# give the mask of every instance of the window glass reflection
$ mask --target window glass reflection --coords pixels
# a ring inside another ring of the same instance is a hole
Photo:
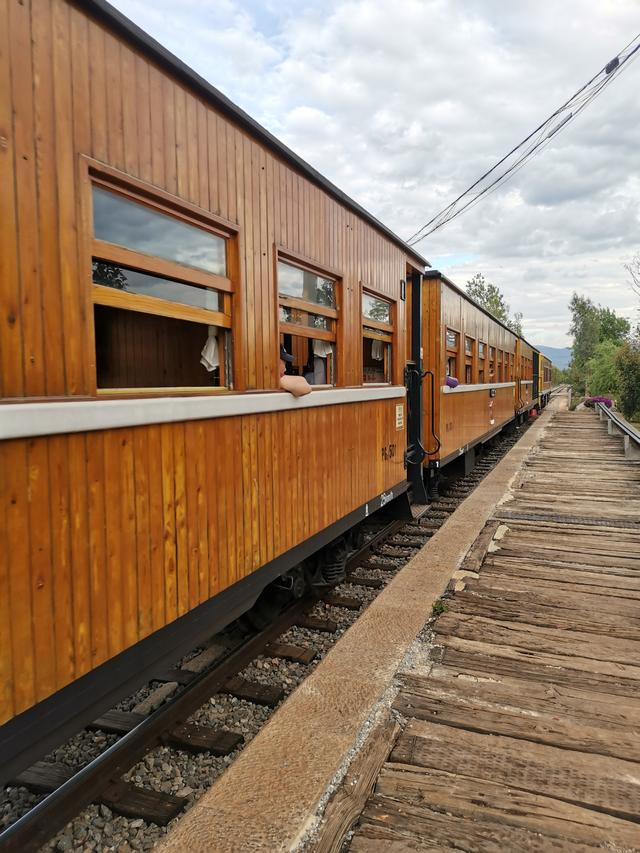
[[[281,295],[299,298],[320,305],[335,308],[335,282],[331,280],[302,269],[280,261],[277,266],[278,282],[278,290]]]
[[[93,283],[117,289],[129,293],[133,293],[163,299],[182,304],[215,311],[220,310],[220,295],[217,291],[143,273],[100,260],[93,260]]]
[[[284,323],[289,323],[306,326],[313,328],[327,330],[331,330],[331,324],[328,318],[301,310],[280,305],[280,321]]]
[[[391,324],[391,306],[388,302],[365,293],[363,293],[363,316],[369,319],[384,323]]]
[[[147,254],[163,258],[219,275],[226,276],[226,241],[221,237],[94,185],[92,189],[94,232],[96,238]]]

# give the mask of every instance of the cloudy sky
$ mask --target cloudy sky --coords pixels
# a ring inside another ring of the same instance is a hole
[[[543,0],[534,4],[516,0],[226,0],[112,0],[118,8],[402,237],[406,239],[550,115],[640,32],[639,0]],[[502,289],[513,311],[523,311],[525,336],[535,344],[570,346],[568,302],[574,290],[638,322],[640,303],[628,285],[623,263],[640,250],[640,61],[632,61],[601,95],[540,154],[505,186],[418,245],[422,254],[461,286],[477,271]]]

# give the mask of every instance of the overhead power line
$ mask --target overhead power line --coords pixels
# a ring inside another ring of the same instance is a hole
[[[417,231],[406,242],[413,246],[476,204],[484,196],[494,191],[517,172],[548,145],[552,139],[582,112],[624,68],[630,60],[640,55],[640,33],[570,98],[524,139],[503,157],[452,202],[444,208]]]

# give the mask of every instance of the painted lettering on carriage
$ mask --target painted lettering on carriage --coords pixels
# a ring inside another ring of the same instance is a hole
[[[383,461],[389,461],[395,457],[396,453],[396,444],[394,443],[381,447],[381,456]]]

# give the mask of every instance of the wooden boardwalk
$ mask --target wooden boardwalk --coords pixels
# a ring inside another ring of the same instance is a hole
[[[433,668],[403,675],[395,706],[408,721],[394,742],[357,824],[349,848],[356,853],[415,850],[580,851],[589,849],[640,850],[640,462],[625,461],[620,438],[607,435],[606,425],[593,413],[556,413],[508,500],[498,507],[464,562],[471,575],[462,582],[435,624]]]

